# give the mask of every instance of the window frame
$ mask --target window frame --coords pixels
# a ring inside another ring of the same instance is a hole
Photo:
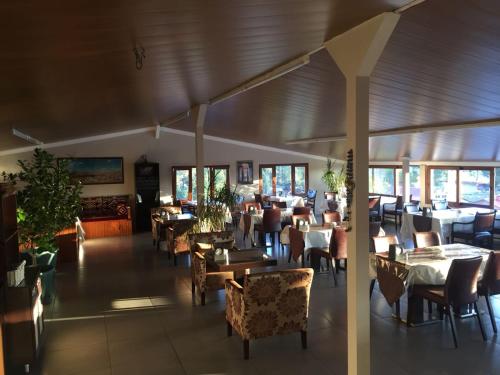
[[[295,188],[295,167],[305,167],[305,192],[299,194],[306,194],[309,189],[309,163],[279,163],[277,164],[259,164],[259,193],[263,195],[263,190],[262,169],[268,168],[272,169],[272,195],[275,196],[276,194],[276,167],[283,166],[291,166],[291,181],[292,195],[297,195]]]
[[[479,166],[467,166],[463,167],[455,166],[446,166],[440,165],[436,166],[432,165],[433,166],[427,166],[426,171],[426,201],[431,203],[431,172],[433,169],[442,170],[455,170],[457,174],[455,192],[455,202],[450,202],[458,207],[477,207],[494,208],[495,193],[494,188],[495,190],[494,182],[495,184],[495,167]],[[461,194],[460,171],[463,170],[488,170],[490,173],[490,197],[488,205],[473,204],[467,203],[462,203],[460,200]]]
[[[177,185],[177,176],[176,172],[179,170],[187,170],[189,175],[188,198],[189,201],[193,200],[192,191],[193,193],[193,183],[197,183],[193,179],[192,173],[192,169],[197,167],[192,165],[190,166],[172,166],[171,170],[172,172],[172,194],[174,201],[178,200],[176,195],[177,191],[176,187]],[[229,187],[230,185],[230,165],[205,165],[204,168],[209,168],[209,193],[212,197],[214,193],[215,177],[215,169],[222,169],[226,170],[226,186]]]

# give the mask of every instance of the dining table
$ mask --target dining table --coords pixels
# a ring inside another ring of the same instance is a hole
[[[423,298],[412,295],[412,286],[417,285],[444,285],[453,259],[461,259],[479,256],[483,258],[480,269],[480,278],[486,264],[490,250],[466,244],[459,244],[455,243],[429,247],[405,250],[393,259],[389,258],[388,252],[378,253],[371,253],[370,267],[376,267],[375,271],[381,292],[391,306],[406,294],[408,299],[408,309],[406,323],[411,326],[418,325],[426,322],[424,318]]]
[[[254,232],[254,228],[255,224],[262,224],[263,220],[263,216],[264,210],[259,210],[254,212],[248,213],[242,213],[239,223],[239,228],[243,233],[245,229],[245,216],[250,217],[250,222],[249,237],[253,243],[255,243]],[[281,209],[281,223],[284,225],[293,223],[292,222],[293,208],[288,208],[284,209]],[[311,212],[310,221],[313,225],[317,223],[315,216]]]
[[[189,230],[196,222],[199,219],[194,215],[189,213],[183,214],[168,214],[168,213],[162,216],[156,216],[155,221],[157,224],[156,232],[159,234],[156,244],[157,250],[160,250],[160,243],[166,239],[166,232],[168,227],[176,226],[185,228],[185,231]]]
[[[326,224],[327,225],[317,224],[314,223],[309,225],[303,225],[298,228],[303,234],[305,249],[314,247],[319,248],[325,248],[329,247],[330,240],[333,228],[334,228],[336,223]],[[289,234],[291,225],[286,225],[288,226],[284,227],[280,234],[280,243],[283,245],[289,245],[290,241]]]
[[[229,251],[224,258],[215,258],[212,252],[210,256],[206,255],[207,266],[210,266],[213,270],[218,272],[233,271],[238,271],[245,270],[248,274],[248,270],[254,268],[259,268],[275,266],[277,265],[277,259],[271,257],[263,250],[255,248],[244,249]]]
[[[442,242],[449,243],[451,232],[452,223],[469,223],[473,221],[477,212],[489,212],[492,210],[485,208],[468,207],[466,208],[441,210],[432,211],[432,216],[427,216],[431,231],[434,231],[440,234]],[[409,247],[413,247],[413,233],[425,230],[419,230],[417,226],[415,217],[424,215],[423,212],[404,212],[402,216],[402,222],[400,236],[401,241]],[[462,231],[472,230],[472,225],[457,225],[455,229]]]
[[[304,198],[300,196],[294,196],[291,195],[287,196],[270,196],[266,199],[270,202],[286,202],[287,206],[287,208],[300,207],[304,207],[305,205]]]

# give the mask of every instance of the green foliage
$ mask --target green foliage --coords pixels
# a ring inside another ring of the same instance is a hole
[[[224,185],[220,189],[216,189],[212,197],[211,198],[207,197],[204,201],[198,202],[197,211],[198,222],[193,228],[193,232],[197,233],[217,231],[221,231],[225,230],[225,221],[228,210],[231,210],[236,206],[238,194],[236,192],[236,188],[232,191],[228,186]]]
[[[56,233],[73,224],[81,209],[80,196],[82,188],[80,183],[71,181],[67,163],[63,160],[57,161],[53,155],[42,149],[35,149],[32,160],[28,161],[18,160],[20,172],[13,174],[2,173],[4,179],[14,184],[18,184],[21,188],[17,196],[18,211],[17,216],[20,240],[28,246],[32,247],[36,245],[50,251],[55,249],[54,241]]]
[[[336,163],[329,159],[327,159],[326,169],[325,170],[322,177],[322,180],[325,184],[327,186],[328,192],[338,193],[340,191],[345,187],[346,177],[345,169],[343,166],[339,172],[336,172],[334,168]]]

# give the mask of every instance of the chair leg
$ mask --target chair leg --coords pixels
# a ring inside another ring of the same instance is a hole
[[[370,290],[369,294],[370,298],[370,300],[374,289],[374,288],[376,280],[377,279],[372,279],[370,283]]]
[[[192,294],[195,294],[195,284],[196,283],[192,282]]]
[[[202,292],[201,295],[201,305],[204,306],[205,304],[205,292]]]
[[[433,311],[432,305],[432,301],[428,300],[427,303],[428,301],[428,313],[430,317],[432,314],[432,309]]]
[[[477,306],[477,302],[474,302],[474,307],[476,314],[476,315],[483,339],[483,341],[487,341],[487,338],[482,321],[479,310]]]
[[[292,255],[290,245],[289,248],[288,263],[292,262],[291,261]]]
[[[458,343],[457,339],[455,323],[454,319],[453,312],[450,306],[447,306],[445,312],[449,320],[452,333],[453,337],[454,345],[455,348],[458,348]]]
[[[401,312],[400,301],[399,299],[395,302],[396,314],[396,315],[398,319],[401,318]]]
[[[307,349],[307,331],[301,331],[301,339],[302,347],[303,349]]]
[[[331,266],[332,264],[331,270],[332,268],[332,273],[334,280],[334,285],[336,286],[338,285],[337,276],[335,261],[334,259],[331,259]]]
[[[493,308],[492,304],[491,306],[490,296],[488,295],[485,296],[485,297],[488,310],[490,317],[490,318],[494,333],[497,333],[497,329],[494,311]]]
[[[243,340],[244,359],[247,360],[249,359],[249,340]]]
[[[232,325],[228,322],[230,321],[225,322],[227,323],[227,336],[230,337],[232,336]]]
[[[177,266],[177,257],[174,253],[173,258],[174,262],[174,266]]]

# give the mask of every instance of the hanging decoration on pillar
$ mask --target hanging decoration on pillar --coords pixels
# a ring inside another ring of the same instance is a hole
[[[351,207],[353,199],[353,194],[355,186],[354,180],[353,169],[353,151],[351,148],[347,153],[346,179],[346,191],[347,195],[346,199],[347,207],[346,212],[347,212],[345,221],[347,222],[346,232],[350,232],[352,228],[351,223]]]
[[[143,66],[143,61],[146,57],[145,55],[145,51],[144,47],[141,46],[137,47],[138,46],[134,47],[133,51],[135,55],[136,61],[136,68],[137,70],[141,70]]]

